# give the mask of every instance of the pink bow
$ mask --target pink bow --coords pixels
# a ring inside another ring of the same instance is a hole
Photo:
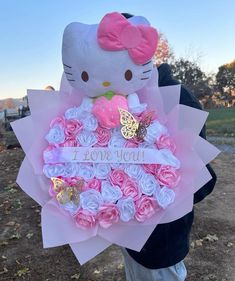
[[[158,41],[158,35],[157,31],[153,28],[149,26],[145,25],[132,25],[125,17],[118,13],[114,12],[104,16],[99,25],[97,35],[99,44],[101,48],[105,50],[112,51],[122,50],[126,49],[133,61],[137,64],[143,64],[149,61],[153,56],[156,50],[157,45]]]

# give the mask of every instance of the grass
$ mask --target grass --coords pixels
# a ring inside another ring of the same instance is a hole
[[[209,117],[208,117],[206,125],[207,129],[207,133],[208,135],[229,136],[235,136],[235,107],[231,107],[233,108],[222,108],[210,109],[209,112]]]

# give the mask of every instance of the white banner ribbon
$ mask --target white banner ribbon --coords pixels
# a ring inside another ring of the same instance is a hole
[[[156,150],[158,149],[140,148],[100,148],[74,147],[62,147],[58,148],[55,148],[49,151],[45,151],[43,156],[45,164],[51,164],[69,162],[99,163],[120,163],[143,164],[160,164],[172,166],[176,168],[180,168],[180,161],[174,156],[170,150],[166,149]]]

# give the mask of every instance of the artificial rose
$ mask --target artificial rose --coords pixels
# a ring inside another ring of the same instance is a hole
[[[65,120],[63,116],[61,117],[59,116],[55,118],[51,121],[50,126],[52,129],[54,126],[58,126],[58,125],[62,128],[64,128],[65,124]]]
[[[126,168],[128,164],[122,163],[110,163],[111,168],[114,169],[125,169]]]
[[[122,186],[121,187],[122,192],[125,197],[130,197],[134,199],[132,200],[136,200],[139,199],[141,195],[138,185],[138,183],[134,180],[128,177],[127,177],[124,182]]]
[[[81,146],[85,147],[89,147],[94,146],[97,142],[98,141],[96,136],[93,132],[87,131],[82,131],[77,137],[77,139],[79,142]]]
[[[83,119],[82,120],[83,128],[88,131],[94,131],[96,130],[98,126],[98,122],[94,115],[90,113]]]
[[[109,141],[108,146],[110,148],[120,148],[125,147],[126,140],[123,138],[121,134],[120,135],[116,134],[114,135],[112,135]]]
[[[77,175],[85,180],[91,180],[93,178],[95,174],[93,165],[89,164],[79,164],[77,171]]]
[[[160,149],[165,149],[165,148],[170,150],[174,153],[176,149],[176,145],[175,144],[172,140],[168,135],[161,135],[159,139],[158,139],[156,143],[159,150]]]
[[[51,128],[49,132],[48,133],[45,138],[49,143],[50,144],[58,145],[59,144],[63,143],[65,140],[65,136],[64,131],[62,127],[58,125],[54,126],[56,127]]]
[[[139,181],[143,175],[144,173],[144,172],[141,166],[140,165],[130,164],[131,165],[127,165],[124,170],[125,170],[125,171],[129,177],[133,178]]]
[[[71,120],[66,120],[65,125],[65,133],[68,137],[75,136],[81,131],[83,127],[81,121],[73,119],[69,119]]]
[[[157,179],[160,185],[166,186],[172,188],[176,187],[177,186],[179,182],[181,177],[180,176],[176,169],[170,166],[167,166],[161,165],[156,175],[156,179]]]
[[[94,164],[94,166],[95,174],[96,178],[100,179],[104,179],[108,178],[110,171],[111,173],[111,168],[110,164],[106,163],[98,163]]]
[[[56,165],[45,164],[43,168],[43,172],[45,176],[49,178],[62,176],[64,172],[65,167],[64,166],[63,164],[54,164]]]
[[[157,173],[157,171],[160,166],[161,165],[155,164],[143,164],[142,166],[145,172],[148,173],[149,173],[155,176]]]
[[[162,125],[162,124],[157,121],[155,121],[151,123],[149,127],[147,127],[147,133],[145,137],[144,138],[145,141],[150,144],[154,144],[160,137],[162,134],[166,134],[167,132],[167,131],[166,127]]]
[[[123,194],[121,190],[118,186],[113,186],[107,181],[102,181],[101,189],[101,193],[103,198],[105,202],[110,202],[114,203],[121,198],[122,198]]]
[[[79,165],[80,164],[76,163],[67,162],[66,164],[65,162],[63,173],[60,175],[66,178],[68,177],[72,177],[77,176],[78,172]]]
[[[101,227],[106,228],[110,227],[113,223],[117,223],[119,219],[119,211],[116,205],[111,203],[107,203],[103,205],[102,205],[99,210],[97,214],[97,220],[99,223]]]
[[[75,147],[79,146],[79,144],[77,140],[72,136],[70,137],[66,137],[65,142],[64,142],[61,144],[59,145],[62,147]]]
[[[86,186],[85,188],[86,190],[91,189],[97,190],[99,193],[101,190],[101,180],[94,178],[88,181]]]
[[[96,224],[96,222],[95,215],[87,210],[82,209],[78,209],[80,210],[74,215],[74,219],[75,219],[77,225],[83,229],[91,228],[95,226]]]
[[[153,216],[157,207],[157,205],[156,200],[152,197],[148,197],[150,196],[143,195],[140,199],[135,202],[136,211],[135,216],[135,217],[139,222],[143,222]]]
[[[155,193],[154,196],[156,199],[159,205],[164,209],[169,205],[174,202],[175,196],[175,192],[171,189],[165,186],[161,187],[163,188],[158,188]]]
[[[65,117],[67,120],[74,119],[78,119],[79,112],[79,108],[78,107],[75,107],[67,109],[65,113]]]
[[[84,191],[80,195],[80,203],[82,208],[87,210],[93,213],[93,214],[97,213],[97,212],[99,208],[103,203],[103,199],[100,193],[97,191],[93,189],[92,189]]]
[[[96,130],[96,136],[98,140],[97,145],[100,146],[107,146],[108,143],[111,137],[111,133],[110,130],[102,128],[103,127],[98,127]]]
[[[109,179],[111,183],[111,184],[116,185],[118,185],[120,188],[123,184],[123,183],[128,176],[127,175],[123,170],[117,169],[116,170],[112,170],[112,171],[109,175]]]
[[[160,187],[158,182],[153,175],[149,174],[144,174],[140,180],[139,185],[141,190],[143,194],[150,196],[151,196],[155,193],[156,189]]]
[[[119,208],[120,215],[120,219],[125,222],[127,222],[131,220],[134,217],[135,213],[135,206],[134,202],[132,198],[126,198],[124,199],[120,199],[117,204],[118,210]]]

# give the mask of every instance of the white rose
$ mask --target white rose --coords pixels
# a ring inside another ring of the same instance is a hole
[[[68,202],[62,205],[60,205],[61,207],[67,211],[70,211],[68,212],[72,215],[75,215],[77,211],[79,208],[79,206],[78,206],[72,202]]]
[[[121,170],[125,169],[128,165],[129,164],[121,163],[110,163],[111,168],[114,169],[123,169]]]
[[[157,121],[155,121],[151,123],[149,127],[147,127],[147,133],[145,137],[144,138],[145,141],[151,144],[155,143],[160,137],[161,135],[166,134],[167,134],[167,130],[166,127],[161,124]]]
[[[78,119],[79,112],[79,108],[78,107],[75,107],[67,109],[65,113],[65,117],[67,120],[72,119]]]
[[[120,212],[120,219],[125,222],[127,222],[131,220],[134,217],[136,209],[135,208],[134,200],[132,198],[128,197],[128,198],[118,200],[117,206]]]
[[[65,163],[64,168],[63,175],[61,176],[68,177],[73,177],[77,175],[78,171],[78,169],[79,165],[77,163],[73,163],[67,162],[69,163]]]
[[[97,213],[97,212],[99,208],[103,203],[103,200],[101,195],[97,190],[91,189],[86,191],[85,191],[80,194],[80,204],[82,208],[88,210],[93,213]]]
[[[49,178],[55,177],[62,176],[64,172],[64,168],[65,168],[63,164],[56,164],[52,165],[46,164],[45,166],[44,164],[43,171],[44,175]]]
[[[125,146],[126,141],[122,136],[121,134],[114,134],[113,136],[112,134],[110,141],[109,139],[108,147],[111,148],[121,148]]]
[[[127,173],[129,177],[133,178],[139,181],[142,177],[144,174],[144,172],[141,166],[140,165],[130,164],[132,165],[127,165],[125,168],[125,172]]]
[[[139,185],[141,190],[143,194],[150,196],[154,194],[156,191],[156,189],[160,187],[159,184],[153,175],[149,174],[144,174],[140,180]]]
[[[92,114],[88,114],[85,118],[81,120],[83,125],[83,128],[88,131],[94,131],[96,130],[98,126],[98,122],[94,115]]]
[[[86,147],[90,147],[96,144],[98,141],[96,136],[93,132],[87,131],[83,130],[85,131],[82,131],[77,137],[77,139],[81,145],[81,146]]]
[[[117,186],[115,186],[111,185],[108,181],[103,181],[102,184],[101,189],[101,193],[103,198],[105,202],[110,202],[114,203],[118,200],[123,196],[121,189]]]
[[[96,163],[98,164],[94,164],[95,175],[97,179],[106,179],[111,171],[111,167],[110,164],[102,163]]]
[[[58,125],[54,127],[50,129],[50,130],[46,136],[45,139],[51,144],[59,144],[64,142],[65,140],[65,136],[64,131],[61,127],[61,126]]]
[[[169,205],[174,202],[175,198],[175,192],[171,189],[165,186],[161,187],[163,188],[157,188],[156,192],[155,192],[154,196],[156,199],[159,205],[164,209]]]
[[[77,169],[77,175],[81,177],[85,180],[88,180],[93,179],[95,174],[93,165],[89,164],[79,164],[78,168]]]

